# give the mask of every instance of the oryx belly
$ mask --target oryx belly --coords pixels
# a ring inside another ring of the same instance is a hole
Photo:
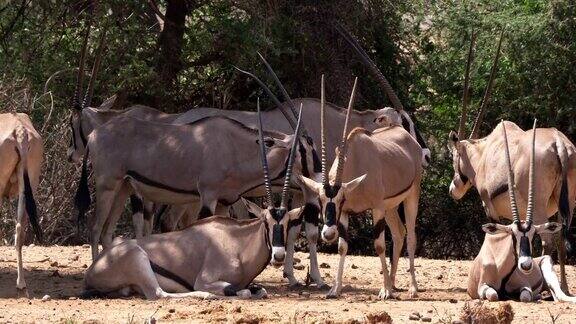
[[[129,182],[132,187],[137,194],[146,199],[157,203],[170,204],[186,204],[198,201],[199,199],[199,195],[197,191],[171,187],[152,182],[145,178],[132,174],[125,177]]]

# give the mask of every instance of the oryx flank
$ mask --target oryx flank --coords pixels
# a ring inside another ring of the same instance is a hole
[[[464,103],[458,134],[451,132],[449,138],[453,159],[454,176],[449,189],[451,196],[455,199],[461,199],[472,186],[476,188],[482,200],[485,212],[490,219],[498,221],[502,218],[509,219],[513,218],[509,203],[506,175],[506,162],[502,152],[504,145],[501,130],[505,122],[510,142],[511,150],[515,153],[512,162],[515,179],[519,185],[518,198],[521,219],[527,217],[525,213],[528,194],[528,177],[531,131],[525,132],[515,124],[508,121],[498,124],[491,134],[483,138],[479,138],[479,130],[491,90],[498,60],[500,45],[498,47],[488,85],[471,134],[469,139],[465,139],[466,106],[468,94],[468,73],[473,51],[474,36],[473,36],[469,52],[465,78]],[[576,199],[576,148],[565,135],[554,128],[538,129],[537,147],[535,159],[539,172],[536,182],[538,193],[536,197],[534,223],[543,224],[558,211],[565,230],[569,228]],[[568,290],[564,269],[565,249],[563,245],[559,250],[560,268],[562,289]],[[548,233],[542,233],[545,254],[550,254],[553,243],[553,236]]]
[[[145,238],[118,242],[100,255],[87,271],[85,278],[86,296],[97,294],[117,294],[126,295],[136,292],[144,295],[147,299],[193,297],[200,298],[214,298],[218,296],[238,296],[242,298],[264,297],[266,293],[264,289],[249,285],[256,276],[262,272],[271,259],[273,263],[281,263],[284,258],[284,239],[289,219],[301,210],[286,211],[287,200],[298,139],[299,123],[295,135],[285,137],[292,140],[284,181],[280,206],[275,208],[272,198],[271,177],[275,177],[279,157],[277,153],[266,154],[266,146],[270,146],[271,152],[279,149],[278,145],[269,145],[271,138],[265,137],[260,124],[259,143],[264,172],[264,179],[268,208],[262,209],[256,205],[246,201],[249,208],[258,218],[251,220],[241,221],[219,216],[215,216],[204,219],[181,231],[154,235]],[[206,121],[224,121],[220,118],[211,118]],[[143,185],[132,182],[138,188],[143,188]],[[228,134],[228,141],[236,134]],[[273,168],[269,168],[268,157]],[[226,180],[220,185],[227,186]],[[254,146],[255,141],[248,145]]]
[[[11,199],[18,197],[18,204],[15,231],[15,244],[17,255],[17,277],[16,286],[19,292],[27,295],[22,256],[22,249],[25,239],[27,225],[30,224],[38,241],[42,242],[42,233],[39,223],[34,197],[39,181],[43,156],[43,146],[42,139],[34,128],[28,115],[21,113],[2,113],[0,119],[0,204],[4,198]]]
[[[384,286],[381,290],[379,296],[384,299],[393,297],[393,288],[396,269],[403,243],[405,231],[397,212],[397,207],[403,203],[408,231],[408,250],[410,258],[411,285],[410,296],[417,296],[417,285],[414,270],[414,254],[416,245],[415,226],[420,190],[420,183],[423,170],[421,160],[422,149],[412,136],[401,127],[393,126],[378,129],[372,132],[361,128],[356,128],[347,133],[349,123],[347,118],[336,158],[328,176],[326,165],[326,145],[323,137],[321,142],[323,179],[321,183],[302,177],[304,185],[318,194],[325,220],[322,232],[323,239],[328,242],[333,242],[339,237],[338,250],[341,257],[334,285],[328,293],[328,297],[339,297],[342,287],[342,278],[345,258],[348,248],[348,233],[349,215],[371,210],[373,218],[375,235],[374,246],[380,258],[383,270]],[[394,242],[394,251],[390,275],[386,266],[384,232],[386,222],[391,229]],[[355,82],[348,108],[348,118],[352,108],[356,86]],[[321,124],[321,133],[325,134],[326,124],[322,113]],[[321,111],[325,110],[323,104]]]
[[[470,270],[468,286],[468,294],[473,298],[486,299],[492,301],[511,299],[518,299],[524,302],[536,301],[542,291],[548,288],[556,301],[565,301],[576,302],[576,297],[568,297],[561,288],[557,277],[553,269],[551,257],[546,255],[532,260],[532,244],[535,233],[541,235],[545,233],[550,235],[561,230],[562,224],[551,222],[540,225],[533,225],[534,214],[545,210],[536,208],[538,201],[534,198],[538,195],[536,191],[536,170],[540,171],[540,165],[536,166],[535,160],[536,124],[535,120],[532,135],[528,184],[524,180],[523,185],[528,185],[528,192],[526,216],[525,222],[520,221],[517,203],[515,197],[515,191],[519,189],[515,185],[515,173],[511,162],[506,129],[510,124],[506,122],[500,123],[504,143],[510,208],[513,218],[513,223],[509,225],[504,225],[492,223],[486,224],[482,227],[486,233],[483,245]],[[522,151],[516,151],[514,156],[527,155]],[[539,137],[542,131],[538,130]]]

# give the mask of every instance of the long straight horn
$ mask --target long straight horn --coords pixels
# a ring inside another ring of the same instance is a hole
[[[73,108],[77,110],[81,110],[82,106],[80,101],[80,97],[83,86],[83,82],[85,71],[85,65],[87,46],[92,24],[92,18],[91,14],[88,18],[87,24],[82,47],[80,54],[78,71],[77,78],[77,82],[73,98]]]
[[[297,124],[292,145],[291,148],[287,167],[285,176],[284,185],[282,191],[280,208],[287,209],[287,201],[288,193],[290,189],[290,184],[296,151],[296,147],[298,146],[301,127],[302,121],[302,110],[303,104],[301,103],[299,111]]]
[[[82,107],[84,108],[90,106],[93,95],[95,82],[98,73],[101,60],[105,45],[106,35],[107,31],[105,27],[101,35],[94,64],[90,78],[89,85],[85,96],[83,102]]]
[[[511,163],[507,134],[504,122],[502,120],[501,124],[502,124],[505,146],[505,152],[508,169],[508,189],[510,200],[510,204],[514,223],[519,224],[520,220],[516,201],[515,190],[515,186],[514,175]]]
[[[326,122],[325,117],[325,91],[324,74],[322,74],[321,79],[321,109],[320,113],[321,119],[321,155],[322,177],[322,183],[325,187],[329,184],[328,181],[328,177],[326,163],[327,165],[326,150],[326,133],[325,135],[326,130],[325,125]]]
[[[466,67],[465,71],[464,86],[462,104],[462,111],[459,123],[458,133],[458,137],[461,141],[466,137],[465,130],[468,110],[469,96],[469,82],[470,70],[471,64],[473,60],[474,46],[476,38],[476,33],[473,32],[471,36],[470,45],[468,53]]]
[[[333,26],[346,41],[357,53],[362,61],[368,69],[368,70],[377,81],[382,89],[386,94],[391,103],[395,110],[400,111],[405,110],[400,100],[385,76],[381,72],[376,65],[370,58],[358,42],[343,26],[337,23]]]
[[[258,128],[259,138],[260,153],[261,161],[264,173],[264,180],[266,195],[267,202],[269,207],[273,207],[272,191],[272,187],[270,179],[269,169],[268,165],[265,145],[264,140],[262,121],[260,107],[260,102],[258,97],[257,102]]]
[[[526,229],[530,229],[531,224],[533,219],[534,197],[535,192],[534,188],[535,184],[534,185],[535,167],[535,149],[536,129],[536,125],[537,121],[535,118],[533,126],[533,131],[531,153],[530,165],[529,172],[529,187],[527,208],[526,215]]]
[[[504,31],[502,30],[499,40],[496,53],[491,69],[491,71],[487,87],[483,98],[479,110],[477,117],[475,120],[471,134],[469,139],[475,139],[479,137],[479,132],[483,119],[485,113],[485,109],[488,102],[492,93],[493,82],[496,74],[499,60],[500,56],[500,52],[502,41],[504,35]]]
[[[293,130],[295,130],[296,126],[296,124],[293,119],[290,115],[291,114],[287,112],[282,104],[278,99],[271,91],[258,77],[251,73],[234,66],[235,69],[241,73],[248,75],[250,77],[255,80],[266,93],[274,103],[277,106],[288,122]]]
[[[338,158],[337,156],[338,161],[337,170],[335,180],[335,186],[337,187],[341,185],[342,175],[345,158],[346,154],[347,146],[347,139],[349,123],[350,118],[355,98],[357,83],[358,79],[356,76],[354,83],[348,106],[346,118],[341,143],[339,147]]]
[[[295,118],[299,117],[297,115],[296,109],[288,93],[275,72],[270,65],[266,60],[261,54],[260,52],[256,52],[261,60],[265,66],[268,72],[280,90],[286,102],[288,102],[289,106],[290,109],[294,117]]]

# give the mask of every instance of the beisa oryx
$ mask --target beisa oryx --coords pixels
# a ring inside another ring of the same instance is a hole
[[[550,235],[561,230],[562,224],[551,222],[538,225],[533,224],[534,214],[545,210],[535,208],[536,198],[540,191],[536,191],[536,170],[540,171],[540,165],[536,166],[535,160],[536,142],[536,121],[534,121],[531,146],[526,217],[524,222],[520,220],[515,194],[515,173],[511,162],[506,129],[510,124],[506,122],[501,122],[507,168],[509,203],[513,219],[512,225],[504,225],[493,223],[486,224],[482,227],[486,234],[481,250],[475,259],[469,272],[468,293],[472,298],[486,299],[492,301],[514,299],[526,302],[534,301],[540,298],[540,293],[548,287],[555,301],[563,301],[576,302],[576,297],[568,297],[560,287],[559,281],[553,269],[551,256],[547,255],[532,259],[532,244],[535,233],[541,235],[545,233]],[[521,154],[525,153],[517,150],[515,156]]]
[[[285,234],[289,219],[297,216],[301,209],[287,211],[287,202],[297,145],[300,119],[295,134],[288,139],[292,142],[285,173],[280,206],[276,207],[273,202],[271,180],[277,172],[272,165],[277,163],[279,156],[274,151],[279,150],[278,145],[269,145],[270,137],[259,128],[258,144],[264,171],[264,180],[268,207],[263,209],[247,201],[249,208],[258,218],[249,220],[237,220],[220,216],[214,216],[200,220],[191,226],[181,231],[152,235],[141,239],[125,240],[115,240],[115,244],[103,252],[88,269],[85,277],[86,297],[96,295],[128,295],[134,292],[142,294],[148,299],[193,297],[200,298],[216,298],[220,296],[238,296],[242,298],[264,297],[266,293],[264,289],[250,285],[255,277],[262,272],[271,259],[273,263],[282,262],[284,255]],[[133,183],[139,188],[143,185]],[[257,145],[254,140],[250,145]],[[222,181],[221,186],[228,185]]]
[[[15,232],[15,244],[17,255],[17,276],[16,287],[18,292],[28,296],[27,287],[25,282],[22,255],[22,247],[26,238],[26,228],[29,223],[38,241],[42,243],[42,233],[34,197],[39,181],[43,156],[43,147],[42,138],[35,129],[28,115],[21,113],[2,113],[0,119],[0,204],[4,198],[11,199],[18,197],[18,201]]]
[[[227,117],[209,117],[187,125],[174,125],[150,122],[123,116],[114,119],[94,130],[88,137],[87,154],[82,165],[85,169],[87,156],[92,163],[96,190],[96,216],[89,221],[93,260],[97,256],[99,239],[105,248],[111,245],[114,230],[128,196],[135,193],[146,200],[159,204],[182,205],[200,200],[202,207],[200,214],[201,218],[217,214],[217,206],[227,206],[235,202],[245,193],[262,186],[260,171],[254,162],[258,160],[257,131]],[[290,147],[295,135],[289,135],[268,131],[264,142],[269,148],[269,165],[273,182],[280,181],[286,170]],[[90,204],[85,171],[78,190],[85,206]],[[302,174],[303,160],[311,157],[303,156],[296,151],[295,174]],[[307,147],[306,152],[311,152],[311,148]]]
[[[518,200],[520,211],[520,219],[524,219],[528,194],[528,178],[531,132],[525,132],[512,122],[499,123],[489,135],[483,138],[479,138],[480,127],[490,95],[500,53],[501,36],[490,74],[490,78],[470,136],[466,139],[465,129],[468,98],[468,86],[470,65],[472,60],[475,35],[473,34],[468,55],[465,77],[463,108],[457,133],[451,132],[449,136],[449,143],[452,154],[454,174],[449,191],[453,199],[461,199],[471,187],[475,187],[480,195],[486,215],[493,220],[498,221],[502,218],[513,220],[507,193],[508,185],[506,178],[506,162],[502,152],[504,144],[500,128],[506,123],[511,150],[515,153],[512,161],[514,177],[519,185]],[[576,199],[576,148],[564,134],[554,128],[538,128],[537,148],[535,152],[535,159],[539,172],[536,182],[538,194],[535,198],[534,223],[543,224],[557,212],[564,227],[560,233],[563,240],[569,245],[566,238],[572,218],[572,213]],[[562,289],[568,291],[564,266],[566,255],[564,243],[558,248]],[[553,236],[545,231],[541,236],[545,254],[550,254],[553,246]]]
[[[329,243],[338,240],[338,249],[340,260],[334,285],[328,293],[328,297],[338,297],[341,292],[345,257],[347,253],[349,238],[348,233],[349,215],[361,213],[368,210],[372,211],[375,238],[374,245],[382,263],[384,285],[379,294],[380,298],[385,299],[393,297],[393,288],[397,266],[404,239],[404,227],[397,212],[398,206],[402,203],[404,210],[408,232],[408,249],[410,260],[411,283],[409,291],[411,297],[417,296],[417,286],[414,269],[414,256],[416,245],[415,225],[420,191],[420,184],[423,170],[422,163],[422,149],[413,137],[400,126],[391,126],[378,129],[371,132],[362,128],[355,128],[348,134],[348,119],[347,119],[335,160],[328,175],[326,163],[326,145],[323,137],[321,142],[322,152],[322,183],[302,176],[301,180],[308,189],[318,194],[325,220],[322,232],[322,238]],[[394,244],[391,272],[388,272],[385,256],[385,222],[390,227]],[[348,118],[352,109],[356,85],[355,81],[348,108]],[[321,130],[324,135],[327,127],[322,113],[321,120]],[[323,104],[321,111],[325,110]]]
[[[99,69],[101,60],[105,47],[105,30],[101,33],[95,60],[84,97],[81,100],[81,93],[83,86],[87,47],[91,29],[92,18],[89,16],[83,44],[80,55],[76,87],[72,101],[72,107],[69,124],[71,131],[71,139],[67,153],[69,162],[80,163],[86,151],[87,139],[94,129],[114,118],[121,116],[129,116],[139,119],[167,123],[172,123],[179,115],[166,114],[153,108],[141,105],[135,105],[123,110],[111,110],[110,108],[113,104],[116,96],[111,97],[98,107],[91,106],[95,82]],[[150,234],[152,230],[152,217],[151,206],[143,207],[150,204],[143,203],[139,197],[133,194],[130,198],[136,237],[141,237],[145,234]],[[76,200],[77,207],[81,208],[81,202]]]

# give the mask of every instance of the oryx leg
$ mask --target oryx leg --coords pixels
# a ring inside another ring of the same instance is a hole
[[[410,267],[409,269],[411,276],[411,285],[409,289],[409,296],[413,298],[417,297],[417,290],[418,292],[414,263],[415,253],[417,241],[415,229],[418,210],[418,206],[420,194],[420,183],[413,187],[411,192],[404,201],[405,220],[407,229],[407,251],[408,249]]]
[[[172,205],[167,207],[168,209],[164,214],[164,215],[160,221],[161,227],[161,232],[165,233],[166,232],[170,232],[174,231],[178,229],[178,225],[183,216],[187,211],[188,205]]]
[[[476,292],[479,299],[485,299],[489,301],[498,301],[499,297],[497,291],[499,287],[498,273],[496,265],[492,262],[486,262],[481,265],[480,272],[477,283],[478,283],[478,287]]]
[[[133,225],[134,227],[135,238],[142,238],[144,234],[144,207],[142,199],[133,193],[130,197],[130,201],[132,214]]]
[[[216,209],[218,202],[218,198],[217,198],[214,190],[207,189],[207,192],[200,192],[200,199],[201,207],[197,219],[202,219],[210,216],[215,215]],[[200,183],[199,186],[200,188]]]
[[[338,229],[339,236],[338,243],[338,252],[340,256],[338,268],[337,273],[333,287],[330,290],[327,295],[327,298],[335,298],[340,296],[342,287],[342,281],[343,273],[345,262],[345,258],[347,254],[348,246],[348,236],[349,216],[343,211],[339,220]]]
[[[110,212],[105,223],[102,233],[102,245],[104,249],[105,249],[111,246],[117,224],[125,208],[126,201],[131,193],[131,188],[127,182],[123,182],[120,187],[117,191],[110,209]]]
[[[230,207],[231,206],[218,203],[216,206],[215,211],[215,215],[219,215],[224,216],[231,217],[230,212]]]
[[[564,242],[565,240],[564,230],[561,230],[555,237],[556,246],[558,253],[559,266],[560,270],[560,275],[561,287],[563,291],[569,293],[569,289],[567,283],[565,266],[566,262],[566,251]]]
[[[295,242],[297,238],[301,231],[301,220],[299,221],[295,220],[295,222],[289,222],[289,227],[287,236],[286,241],[286,251],[283,269],[283,277],[287,279],[291,287],[301,286],[302,284],[295,278],[294,273],[294,262]]]
[[[19,295],[22,294],[29,298],[26,283],[24,277],[24,272],[22,254],[22,247],[25,241],[26,237],[26,230],[29,221],[25,206],[24,187],[22,182],[21,186],[18,201],[17,216],[15,230],[15,246],[17,254],[17,277],[16,286]]]
[[[154,205],[155,204],[150,201],[143,201],[143,211],[144,219],[143,234],[144,236],[148,236],[152,234],[155,225],[154,222]]]
[[[328,287],[324,282],[320,273],[318,265],[317,254],[317,248],[319,233],[318,226],[319,220],[319,216],[320,208],[317,206],[309,203],[305,205],[304,214],[304,222],[305,230],[309,251],[309,257],[310,263],[309,270],[309,274],[311,278],[316,284],[317,287],[323,289]]]
[[[372,212],[374,227],[374,246],[377,253],[380,259],[382,268],[383,278],[383,286],[379,293],[379,299],[387,299],[394,298],[392,282],[387,267],[385,249],[386,249],[385,240],[385,222],[386,212],[382,210],[378,209],[373,209]]]
[[[97,184],[96,195],[96,210],[94,219],[89,220],[92,260],[95,261],[99,253],[99,247],[98,247],[103,229],[109,215],[117,193],[120,189],[122,187],[123,181],[117,181],[114,185],[109,187],[107,186]]]
[[[396,290],[395,281],[399,260],[403,247],[406,234],[406,229],[399,216],[397,207],[386,211],[386,215],[385,219],[387,224],[391,231],[392,239],[393,243],[392,250],[391,266],[390,271],[390,279],[393,289]]]
[[[576,303],[576,297],[568,296],[562,289],[557,276],[553,268],[552,260],[550,256],[544,256],[533,260],[539,264],[546,284],[550,289],[555,301],[564,301]]]

